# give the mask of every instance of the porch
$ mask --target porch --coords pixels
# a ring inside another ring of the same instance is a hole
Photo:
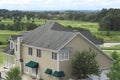
[[[3,67],[9,69],[13,67],[15,67],[15,60],[14,55],[12,55],[4,53],[3,56]]]

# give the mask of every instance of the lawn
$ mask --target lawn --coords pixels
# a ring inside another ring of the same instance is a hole
[[[2,49],[0,49],[0,66],[2,66],[3,62],[3,58],[2,54],[1,50],[2,52]]]
[[[116,46],[105,47],[101,47],[101,49],[106,50],[120,50],[120,45],[116,45]]]
[[[96,32],[99,26],[97,22],[84,22],[80,21],[66,20],[49,20],[43,19],[37,20],[39,19],[35,19],[34,18],[35,24],[40,25],[44,24],[46,21],[53,21],[58,22],[63,25],[66,26],[79,27],[89,29],[94,32],[95,31]],[[8,24],[13,24],[13,20],[7,19],[3,20],[2,19],[1,23]],[[24,23],[29,22],[33,22],[30,20],[26,20],[28,19],[24,18],[23,17],[22,22],[26,22]]]
[[[120,31],[110,31],[110,33],[111,34],[107,35],[107,31],[96,31],[98,32],[93,32],[94,35],[100,37],[104,39],[104,42],[106,42],[109,43],[107,42],[111,43],[116,42],[120,42]]]
[[[43,19],[37,20],[39,19],[34,19],[35,23],[39,25],[45,24],[46,21],[54,21],[59,23],[65,26],[79,27],[82,28],[88,29],[96,36],[104,39],[104,42],[120,42],[120,31],[110,31],[110,35],[108,36],[106,35],[106,31],[98,31],[99,25],[97,22],[84,22],[80,21],[66,20],[49,20]],[[20,31],[14,31],[0,30],[0,41],[2,41],[6,43],[8,39],[9,36],[12,35],[18,34]],[[13,24],[13,20],[7,19],[5,19],[1,21],[1,23],[8,24]],[[25,22],[33,22],[30,20],[26,20],[28,19],[24,18],[20,21]]]
[[[110,55],[114,52],[108,51],[104,51],[108,56],[112,56]],[[119,56],[120,56],[120,52],[116,52]]]
[[[65,26],[79,27],[82,28],[88,29],[96,36],[100,38],[103,38],[104,40],[104,42],[120,42],[120,31],[110,31],[110,32],[109,36],[106,35],[106,31],[98,31],[99,25],[97,22],[84,22],[80,21],[66,20],[49,20],[43,19],[37,20],[39,19],[34,19],[35,23],[39,25],[45,24],[46,21],[54,21],[59,23]],[[15,34],[19,32],[15,31],[17,32],[13,31],[15,32],[7,31],[5,31],[1,32],[0,30],[0,35],[0,39],[5,40],[5,37],[8,37],[10,35],[7,33],[12,33]],[[6,20],[2,20],[1,23],[9,24],[13,24],[13,21],[9,19],[4,19]],[[26,20],[28,19],[24,18],[20,21],[25,22],[33,22],[30,20]],[[2,36],[1,34],[2,32],[3,34]],[[4,34],[5,33],[7,34]]]
[[[0,41],[2,41],[3,45],[0,45],[0,66],[1,66],[3,62],[2,51],[4,47],[5,47],[8,42],[8,40],[11,34],[12,35],[16,35],[20,33],[20,31],[14,31],[4,30],[0,30]]]
[[[11,35],[16,35],[20,33],[20,31],[14,31],[4,30],[0,30],[0,41],[4,44],[6,44],[7,43],[10,36]]]

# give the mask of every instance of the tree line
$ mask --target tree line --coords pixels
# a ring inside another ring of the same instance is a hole
[[[99,20],[100,30],[104,30],[113,31],[119,31],[120,29],[120,9],[114,9],[110,8],[112,9],[102,9],[98,16],[99,16]]]
[[[74,20],[89,21],[93,21],[93,22],[97,21],[97,16],[98,12],[97,11],[93,12],[95,11],[71,11],[73,10],[65,11],[43,11],[39,12],[31,11],[21,11],[15,10],[11,11],[4,9],[0,9],[0,17],[4,17],[2,18],[5,19],[9,18],[10,19],[14,19],[19,18],[20,19],[25,17],[29,20],[33,19],[31,20],[33,20],[37,18],[38,19],[53,19],[68,20]]]
[[[42,11],[38,12],[32,11],[21,11],[15,10],[11,11],[4,9],[0,9],[0,22],[4,19],[8,19],[13,20],[14,24],[10,24],[8,25],[0,23],[0,29],[4,29],[17,30],[30,30],[36,28],[37,25],[34,23],[35,19],[39,19],[38,20],[42,19],[59,20],[70,20],[83,21],[94,22],[98,22],[100,26],[99,30],[108,30],[112,31],[111,30],[115,31],[120,30],[120,9],[117,9],[111,8],[109,9],[103,9],[100,11],[72,11],[73,10],[65,11]],[[22,19],[25,18],[28,20],[30,20],[33,22],[29,23],[25,23],[21,22],[21,18]],[[30,28],[30,24],[31,26],[33,28]],[[17,26],[18,26],[18,28],[14,28]]]
[[[17,31],[28,30],[26,31],[32,30],[36,28],[37,28],[38,25],[34,23],[30,22],[25,23],[23,22],[15,22],[12,24],[8,24],[0,23],[0,30],[10,30]]]

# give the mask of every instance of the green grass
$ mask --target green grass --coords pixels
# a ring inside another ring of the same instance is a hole
[[[94,22],[86,22],[78,21],[64,20],[49,20],[51,21],[55,21],[65,26],[70,26],[78,28],[80,28],[78,27],[88,29],[93,32],[97,32],[98,31],[98,27],[99,27],[98,23]]]
[[[20,31],[14,31],[4,30],[0,30],[0,41],[4,42],[2,43],[5,44],[6,44],[6,45],[0,45],[0,67],[3,63],[2,51],[3,49],[7,44],[7,43],[10,36],[11,35],[16,35],[20,33]]]
[[[10,36],[11,35],[16,35],[20,33],[20,31],[14,31],[4,30],[0,30],[0,41],[2,41],[4,45],[5,44],[7,43]]]
[[[108,36],[106,35],[106,31],[101,31],[103,32],[97,31],[99,32],[94,32],[93,34],[104,39],[104,42],[111,42],[109,43],[116,42],[120,42],[120,31],[110,31],[110,35]]]
[[[120,45],[116,45],[116,46],[105,47],[101,47],[101,49],[106,50],[120,50]]]
[[[108,51],[104,51],[108,56],[112,56],[110,55],[114,52]],[[120,56],[120,52],[116,52],[119,56]]]
[[[1,55],[3,55],[1,51],[3,50],[1,48],[0,50],[0,66],[2,66],[3,62],[3,56]]]
[[[3,62],[3,54],[2,52],[3,48],[7,45],[0,45],[0,66],[2,66]]]
[[[40,25],[45,24],[46,21],[54,21],[59,23],[65,26],[69,26],[82,28],[88,29],[96,36],[104,39],[104,42],[120,42],[120,31],[110,31],[110,35],[108,36],[106,35],[106,31],[98,31],[99,25],[97,22],[84,22],[80,21],[66,20],[53,20],[39,19],[41,20],[35,19],[35,24]],[[16,31],[17,32],[13,31],[15,32],[7,31],[5,31],[1,32],[0,30],[0,40],[1,38],[0,42],[2,39],[2,41],[6,41],[6,36],[8,39],[8,37],[11,33],[14,34],[19,33]],[[2,19],[1,23],[8,24],[13,24],[13,20],[7,19],[3,20]],[[33,22],[30,20],[26,20],[28,19],[24,18],[20,21],[25,22]],[[7,34],[4,34],[5,32]],[[2,32],[3,34],[1,34]]]

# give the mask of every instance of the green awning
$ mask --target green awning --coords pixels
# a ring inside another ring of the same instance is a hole
[[[47,68],[45,72],[47,74],[51,75],[52,74],[52,70],[48,68]]]
[[[33,68],[38,68],[38,63],[33,61],[29,61],[25,66],[27,66]]]
[[[65,75],[63,71],[55,71],[53,74],[53,76],[58,77],[64,77]]]

